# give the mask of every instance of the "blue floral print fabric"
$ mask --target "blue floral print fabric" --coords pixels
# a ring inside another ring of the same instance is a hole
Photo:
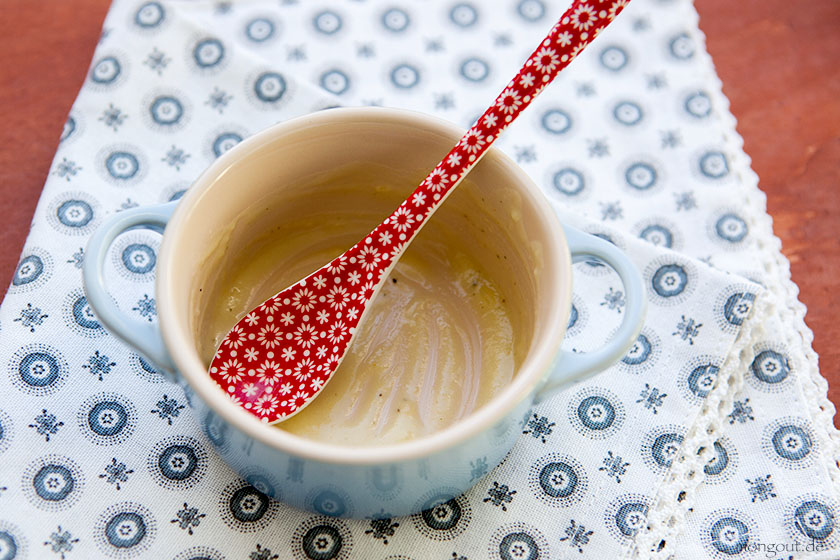
[[[840,547],[838,441],[799,306],[790,295],[786,268],[705,48],[693,6],[686,0],[636,0],[497,142],[535,180],[563,220],[607,239],[626,251],[643,273],[650,312],[634,346],[614,366],[534,407],[510,456],[496,469],[478,460],[471,465],[476,487],[458,498],[430,496],[424,511],[402,519],[341,520],[327,492],[321,515],[306,514],[265,497],[267,480],[238,478],[213,452],[222,442],[216,426],[200,427],[183,392],[160,377],[149,363],[106,331],[93,314],[82,290],[80,272],[87,238],[106,217],[127,208],[179,199],[204,167],[245,138],[273,123],[332,106],[377,105],[413,109],[468,126],[490,102],[567,6],[546,0],[308,1],[114,0],[81,92],[70,113],[26,243],[0,314],[0,559],[154,558],[180,560],[447,559],[451,560],[652,557],[743,559],[785,549],[831,554]],[[619,324],[626,304],[622,286],[603,264],[592,261],[575,264],[575,291],[565,344],[567,351],[595,350]],[[120,309],[152,324],[157,321],[153,280],[161,235],[135,229],[117,238],[105,266]],[[697,436],[709,426],[713,441]]]

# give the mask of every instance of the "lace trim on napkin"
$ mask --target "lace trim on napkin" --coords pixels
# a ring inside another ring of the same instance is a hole
[[[777,314],[785,324],[795,328],[787,333],[786,343],[806,367],[795,375],[810,406],[808,411],[823,450],[822,457],[836,495],[840,496],[840,433],[833,424],[835,407],[827,398],[828,383],[819,370],[818,357],[812,346],[813,334],[805,322],[806,306],[798,300],[799,289],[791,279],[790,264],[781,252],[781,240],[773,233],[772,218],[767,214],[765,194],[759,189],[757,174],[750,168],[750,159],[743,149],[743,138],[736,131],[737,119],[731,114],[728,98],[723,94],[722,84],[715,71],[713,62],[705,47],[705,36],[699,27],[699,17],[695,9],[691,9],[692,24],[689,32],[702,49],[698,49],[706,68],[704,82],[714,86],[708,89],[712,98],[713,115],[724,131],[724,144],[734,171],[743,187],[743,208],[747,210],[750,230],[758,232],[756,244],[766,280],[766,291],[758,299],[751,320],[739,333],[714,390],[707,398],[697,418],[687,433],[679,458],[675,460],[666,480],[659,489],[649,513],[647,530],[639,534],[630,553],[632,557],[666,559],[675,553],[672,545],[674,538],[682,532],[686,516],[694,502],[694,494],[705,478],[703,467],[713,455],[712,445],[723,433],[723,420],[732,406],[733,397],[743,386],[745,373],[754,357],[754,345],[763,338],[765,320]]]

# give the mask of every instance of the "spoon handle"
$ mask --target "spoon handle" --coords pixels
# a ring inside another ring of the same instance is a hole
[[[368,288],[360,294],[365,300],[371,297],[398,259],[403,247],[411,241],[428,219],[482,157],[498,137],[557,75],[620,13],[630,0],[575,0],[496,99],[443,159],[397,209],[369,234],[343,256],[351,267],[359,262]]]

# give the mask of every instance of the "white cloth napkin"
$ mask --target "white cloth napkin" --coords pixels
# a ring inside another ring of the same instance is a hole
[[[70,114],[18,268],[0,314],[0,466],[0,558],[192,558],[269,560],[282,558],[513,559],[647,557],[746,558],[794,552],[834,557],[840,541],[840,444],[795,290],[709,58],[692,4],[685,0],[636,0],[498,142],[538,183],[566,221],[609,238],[628,252],[644,273],[650,301],[648,320],[636,345],[619,364],[537,407],[511,455],[494,471],[475,463],[476,487],[457,500],[462,515],[451,526],[435,529],[420,514],[403,519],[343,520],[321,518],[274,503],[251,524],[229,515],[239,479],[214,454],[180,390],[158,378],[136,354],[105,332],[85,304],[79,273],[86,238],[106,216],[123,208],[175,199],[212,160],[243,138],[275,122],[333,105],[375,104],[415,109],[468,125],[491,101],[567,5],[540,0],[491,2],[440,0],[313,2],[252,0],[234,2],[115,0],[85,84]],[[580,263],[566,347],[583,351],[600,345],[621,318],[624,295],[616,278],[603,267]],[[121,308],[155,322],[153,282],[159,235],[137,229],[119,237],[107,266]],[[168,477],[159,460],[174,443],[192,449],[195,467],[187,479]],[[314,523],[330,524],[341,543],[331,556],[300,537]],[[119,413],[108,425],[89,420],[106,408]]]

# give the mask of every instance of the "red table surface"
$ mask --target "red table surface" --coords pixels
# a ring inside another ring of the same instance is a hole
[[[814,347],[819,355],[822,373],[829,381],[829,399],[840,406],[840,280],[840,137],[840,3],[835,0],[812,0],[806,4],[784,0],[696,0],[701,26],[744,142],[767,197],[776,235],[780,237],[802,300],[809,308],[806,321],[814,332]],[[0,235],[0,285],[7,287],[13,274],[67,114],[84,80],[110,0],[4,0],[0,25],[0,162],[0,214],[4,223]],[[840,428],[840,414],[834,422]]]

